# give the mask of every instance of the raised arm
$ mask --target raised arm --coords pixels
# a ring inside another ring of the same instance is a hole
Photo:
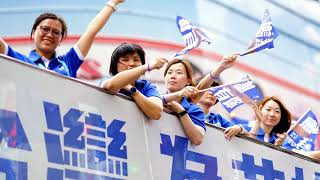
[[[4,40],[0,37],[0,53],[3,54],[5,53],[5,44],[6,44]]]
[[[249,133],[249,136],[256,139],[256,135],[257,135],[259,130],[261,126],[261,122],[263,118],[261,111],[259,110],[256,104],[252,104],[252,107],[256,116],[256,120],[254,124]]]
[[[200,90],[204,89],[209,88],[214,81],[218,80],[218,77],[219,79],[221,73],[225,70],[229,68],[234,64],[237,57],[236,55],[230,55],[228,56],[224,56],[223,58],[217,67],[215,68],[209,73],[198,83],[197,88]]]
[[[131,84],[147,71],[151,71],[155,69],[160,69],[167,61],[166,59],[162,58],[157,58],[153,61],[149,63],[151,64],[147,64],[140,66],[136,67],[132,69],[127,70],[120,72],[114,76],[110,79],[105,80],[101,85],[102,85],[102,88],[104,88],[112,92],[117,93],[118,93],[119,90],[129,84]]]
[[[103,8],[91,21],[87,27],[86,31],[82,34],[76,45],[79,49],[84,57],[87,56],[88,53],[90,49],[97,34],[104,26],[112,14],[115,10],[115,7],[119,4],[125,1],[126,0],[109,0],[109,1]]]

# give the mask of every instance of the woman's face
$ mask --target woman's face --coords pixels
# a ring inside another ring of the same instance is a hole
[[[132,69],[136,67],[141,66],[142,64],[140,57],[137,52],[134,53],[125,55],[125,56],[119,58],[119,60],[117,64],[117,71],[118,73],[126,70]]]
[[[268,100],[264,105],[261,110],[263,117],[262,123],[268,126],[272,126],[273,127],[277,125],[280,121],[281,116],[281,112],[280,107],[278,103],[272,100]]]
[[[46,19],[42,21],[41,21],[32,34],[32,38],[33,38],[36,45],[36,50],[41,52],[44,55],[48,54],[51,55],[55,50],[60,43],[62,39],[62,24],[57,20],[50,19]]]
[[[191,80],[188,78],[187,73],[185,66],[181,63],[177,63],[172,65],[171,65],[167,72],[165,76],[165,81],[166,87],[170,93],[172,93],[180,90],[191,83]]]

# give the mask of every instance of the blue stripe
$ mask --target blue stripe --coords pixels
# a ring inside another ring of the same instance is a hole
[[[102,141],[97,140],[89,138],[87,138],[87,144],[99,147],[106,148],[106,143]]]
[[[92,129],[87,129],[86,132],[87,130],[87,134],[88,134],[99,137],[104,138],[105,138],[105,132],[100,131]]]

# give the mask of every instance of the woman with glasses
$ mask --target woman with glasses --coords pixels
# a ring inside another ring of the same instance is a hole
[[[110,0],[96,16],[96,17],[92,19],[86,30],[74,46],[64,55],[57,56],[55,51],[67,34],[67,26],[63,19],[52,13],[44,13],[37,17],[33,25],[31,32],[31,38],[34,42],[36,48],[30,52],[29,56],[26,56],[16,51],[5,43],[5,42],[0,36],[0,53],[4,54],[9,56],[37,66],[42,68],[49,69],[66,76],[76,77],[76,73],[90,49],[96,35],[101,30],[115,10],[117,5],[125,1],[126,0]]]
[[[155,85],[146,80],[139,78],[144,74],[153,70],[162,68],[167,61],[166,59],[162,58],[158,58],[146,64],[145,61],[145,53],[141,46],[135,44],[123,43],[114,50],[111,57],[111,61],[109,71],[110,76],[105,78],[101,82],[101,87],[110,91],[114,93],[120,93],[131,97],[144,114],[151,119],[157,120],[160,119],[163,107],[161,98],[157,89]]]

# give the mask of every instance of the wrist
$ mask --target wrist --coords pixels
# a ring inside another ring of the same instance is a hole
[[[184,108],[183,110],[178,113],[177,113],[179,118],[180,118],[188,113]]]
[[[212,80],[213,79],[215,81],[219,79],[220,78],[220,74],[216,75],[213,75],[211,71],[209,74]]]
[[[108,6],[112,8],[114,12],[118,10],[117,9],[118,2],[115,2],[111,0],[109,0],[106,4],[106,6]]]

